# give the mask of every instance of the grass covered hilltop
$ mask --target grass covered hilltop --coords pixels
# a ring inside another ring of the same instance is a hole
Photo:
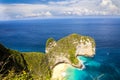
[[[95,41],[91,37],[78,35],[79,34],[72,34],[68,36],[61,39],[57,41],[56,42],[53,38],[49,38],[46,43],[46,53],[36,52],[20,52],[6,48],[1,44],[0,45],[0,80],[2,79],[3,80],[51,80],[60,80],[59,76],[58,77],[56,72],[56,74],[54,74],[54,71],[56,70],[54,70],[56,66],[61,64],[63,63],[68,64],[74,66],[72,67],[82,68],[82,64],[80,62],[77,58],[77,56],[85,56],[90,57],[94,56],[95,52]],[[62,74],[58,74],[59,75],[61,75]]]

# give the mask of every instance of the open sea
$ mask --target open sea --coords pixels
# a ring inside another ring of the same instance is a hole
[[[64,19],[60,18],[62,19],[42,19],[24,20],[20,20],[4,21],[0,21],[0,43],[4,44],[6,47],[23,52],[36,51],[45,52],[45,48],[46,40],[51,37],[52,37],[56,40],[58,40],[61,38],[73,33],[77,33],[81,35],[91,36],[91,37],[95,39],[96,43],[96,54],[94,58],[89,58],[81,56],[79,58],[84,61],[85,68],[82,70],[76,69],[78,68],[72,69],[68,69],[67,72],[68,72],[67,76],[70,76],[66,79],[69,80],[120,80],[120,18],[68,18]]]

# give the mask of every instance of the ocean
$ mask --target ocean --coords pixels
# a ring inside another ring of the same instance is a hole
[[[67,79],[70,80],[120,80],[120,18],[55,18],[53,19],[41,19],[21,20],[1,21],[0,22],[0,43],[4,44],[6,47],[23,52],[28,52],[33,51],[38,52],[38,51],[42,52],[46,52],[45,51],[46,40],[51,37],[52,37],[56,40],[62,39],[61,38],[73,33],[76,33],[81,35],[90,36],[95,39],[96,43],[96,56],[95,54],[94,58],[88,58],[81,56],[80,59],[84,61],[85,68],[82,70],[76,69],[78,68],[72,69],[68,69],[68,76],[71,76]]]

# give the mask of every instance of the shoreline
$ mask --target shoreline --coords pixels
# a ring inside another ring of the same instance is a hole
[[[64,80],[66,78],[67,74],[67,68],[71,67],[73,66],[67,63],[60,63],[56,65],[53,69],[52,76],[51,80],[57,80],[55,79],[60,80]]]
[[[75,68],[82,70],[86,67],[85,66],[83,63],[80,63],[83,61],[79,60],[79,65],[74,65],[64,62],[60,62],[56,64],[53,68],[52,76],[51,80],[57,80],[55,79],[59,80],[63,80],[67,78],[68,74],[67,73],[67,69],[70,68],[72,69]],[[77,66],[82,65],[79,67]]]

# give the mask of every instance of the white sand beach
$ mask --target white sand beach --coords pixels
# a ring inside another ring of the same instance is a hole
[[[68,67],[73,67],[69,64],[63,63],[61,63],[59,64],[54,67],[51,80],[64,80],[67,75],[66,71]]]

